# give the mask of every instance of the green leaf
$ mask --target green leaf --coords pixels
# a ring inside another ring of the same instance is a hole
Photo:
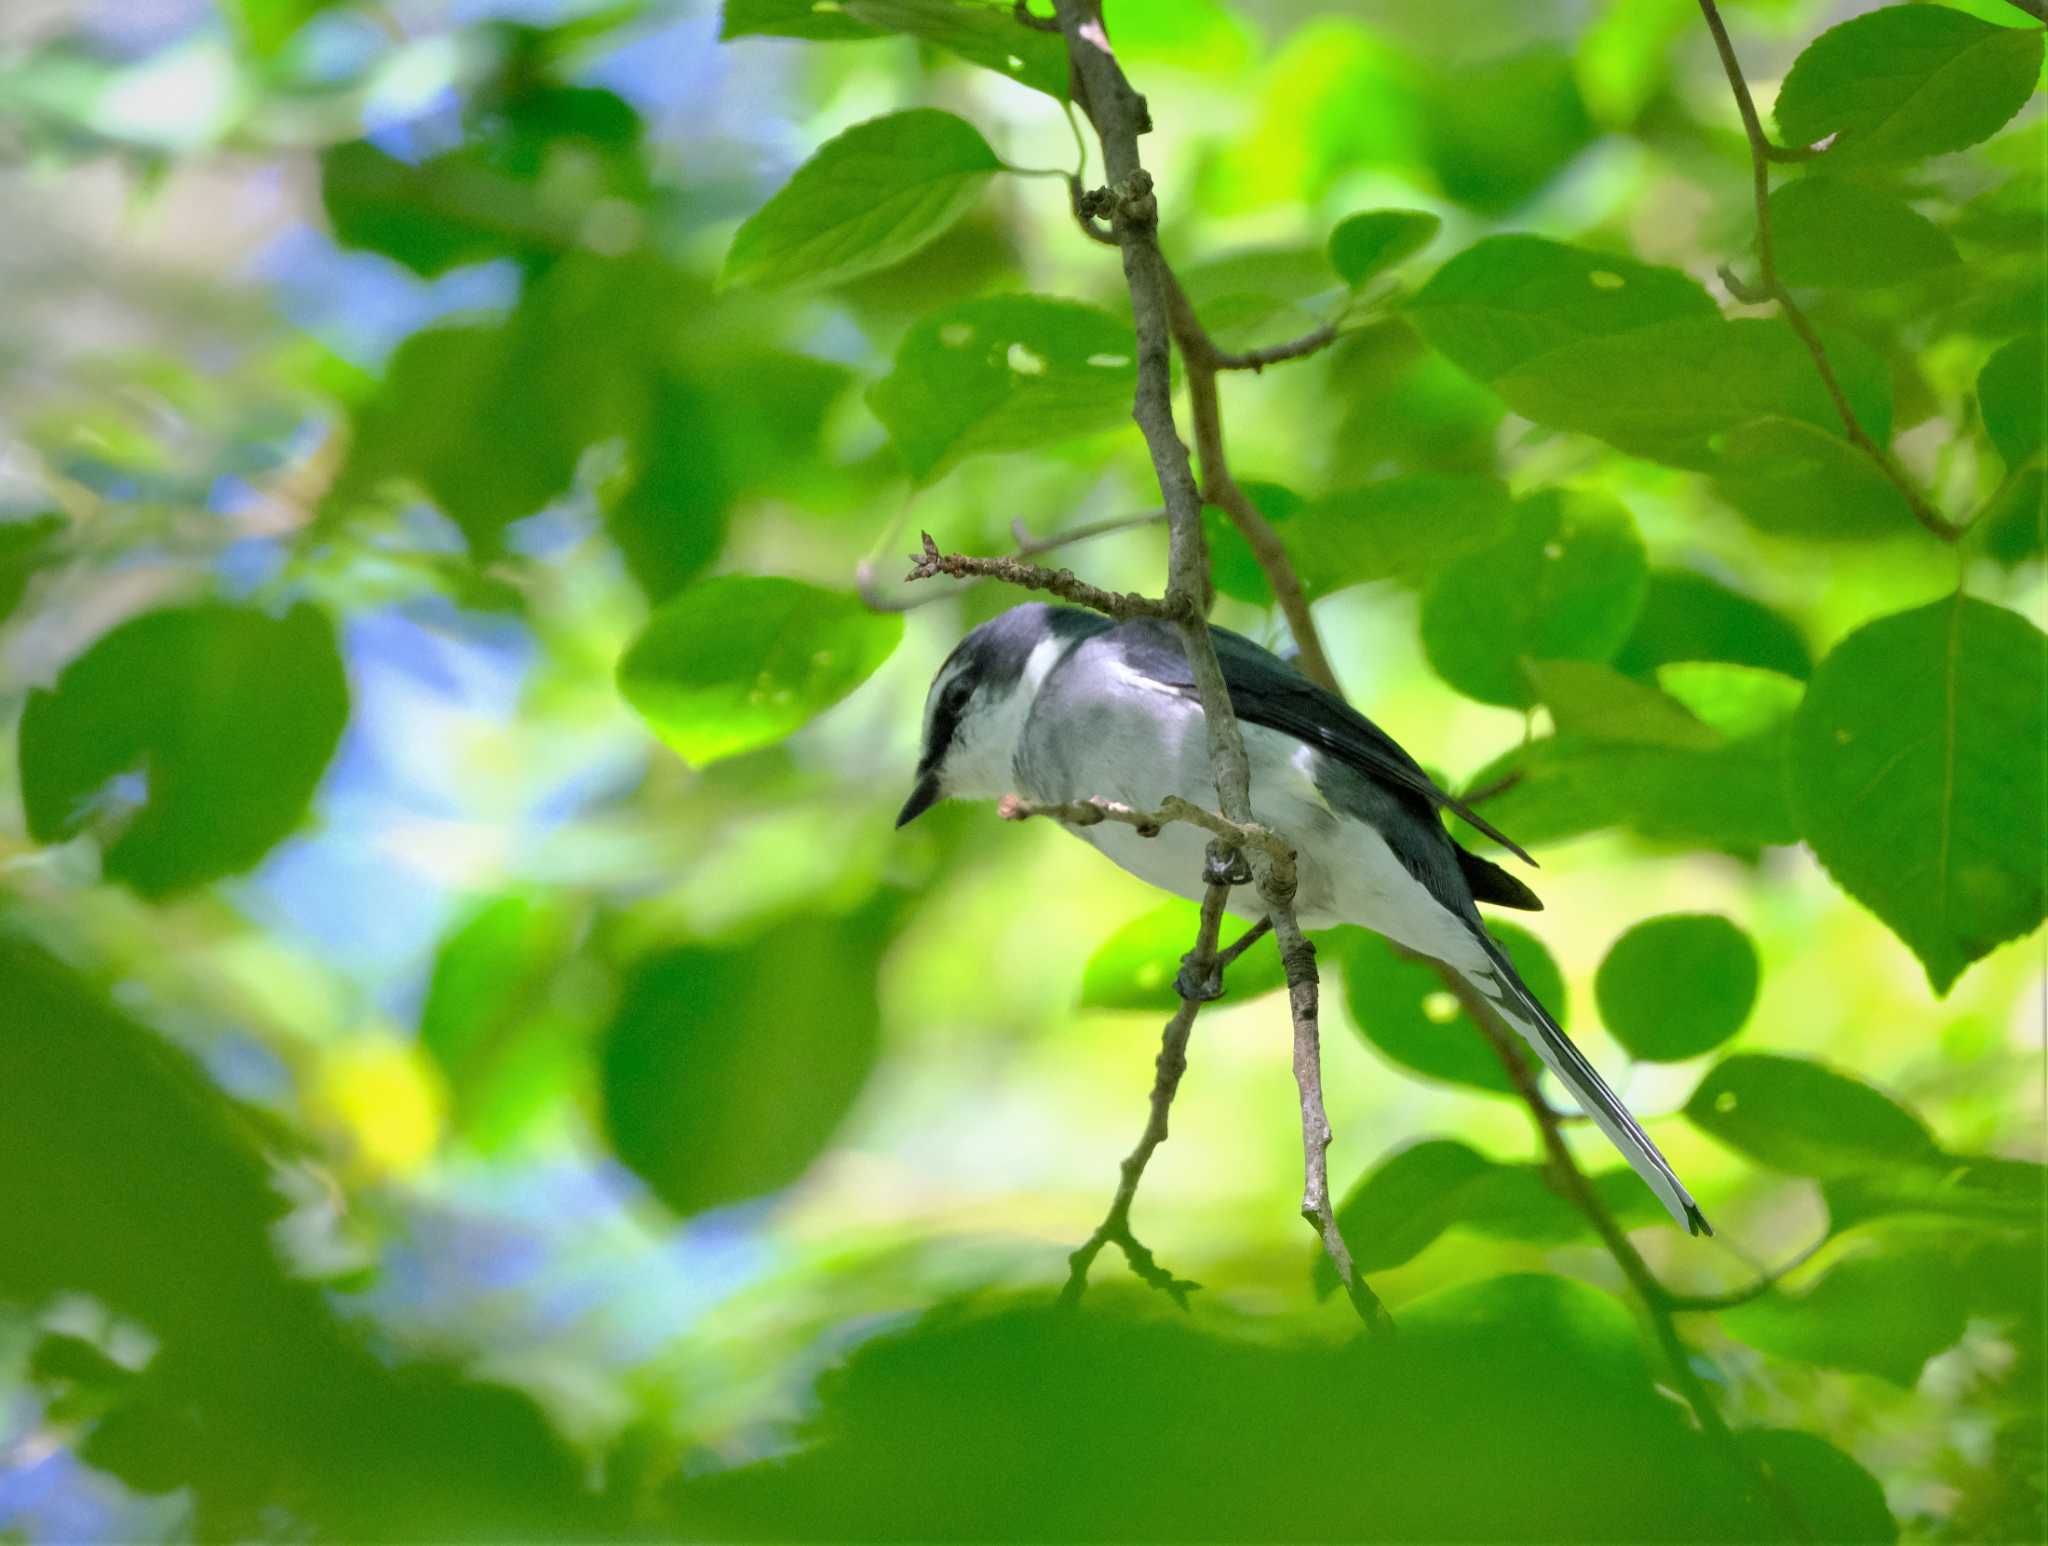
[[[1784,283],[1850,289],[1880,287],[1900,283],[1959,262],[1955,246],[1945,232],[1893,195],[1851,180],[1810,176],[1781,187],[1772,194],[1769,204],[1776,269]]]
[[[1595,436],[1626,452],[1683,467],[1727,470],[1736,466],[1733,455],[1722,460],[1718,437],[1761,418],[1793,419],[1833,435],[1841,434],[1841,420],[1804,344],[1779,321],[1761,319],[1661,322],[1610,336],[1582,339],[1533,358],[1492,381],[1509,407],[1540,424]],[[1847,398],[1872,438],[1883,444],[1891,432],[1889,373],[1880,357],[1850,337],[1824,339]]]
[[[859,123],[821,147],[764,206],[740,225],[719,278],[722,286],[811,287],[828,285],[898,263],[930,243],[964,213],[1004,165],[973,126],[950,113],[920,108]]]
[[[348,714],[348,688],[333,626],[319,608],[302,603],[281,618],[220,603],[145,613],[113,628],[64,669],[53,688],[30,691],[19,730],[20,780],[29,835],[38,843],[62,842],[87,831],[100,837],[104,874],[153,900],[250,868],[298,826],[340,739]],[[132,793],[117,783],[132,776],[140,782]]]
[[[1595,137],[1576,83],[1571,54],[1554,44],[1541,44],[1491,59],[1464,59],[1457,69],[1436,74],[1423,98],[1423,140],[1425,157],[1445,195],[1483,214],[1504,216],[1540,192]]]
[[[1627,931],[1610,947],[1597,972],[1595,990],[1602,1019],[1617,1041],[1638,1059],[1666,1062],[1685,1061],[1721,1044],[1738,1033],[1754,1006],[1760,976],[1756,949],[1747,935],[1726,918],[1715,914],[1671,914],[1643,921]]]
[[[1536,697],[1521,667],[1524,659],[1602,661],[1611,657],[1628,635],[1643,600],[1647,570],[1643,547],[1626,510],[1601,496],[1550,490],[1523,499],[1515,508],[1515,527],[1498,544],[1461,556],[1440,574],[1423,598],[1421,636],[1430,665],[1449,685],[1480,701],[1512,707],[1530,706]]]
[[[1801,1521],[1813,1538],[1847,1546],[1889,1546],[1898,1539],[1899,1527],[1890,1514],[1882,1485],[1862,1466],[1823,1439],[1802,1431],[1787,1429],[1745,1429],[1736,1435],[1737,1442],[1757,1460],[1775,1487],[1791,1499]]]
[[[1833,165],[1906,160],[1963,149],[1990,137],[2025,104],[2041,71],[2043,51],[2039,27],[2002,28],[1940,5],[1893,5],[1862,15],[1824,32],[1798,57],[1781,88],[1773,112],[1785,143],[1804,147],[1835,136],[1826,156]]]
[[[1200,260],[1177,272],[1182,289],[1214,341],[1225,350],[1242,350],[1272,345],[1298,337],[1319,325],[1328,307],[1314,308],[1310,303],[1335,293],[1324,253],[1309,246],[1247,248]]]
[[[1409,311],[1432,345],[1466,372],[1489,384],[1542,355],[1584,339],[1614,335],[1677,320],[1718,321],[1719,310],[1701,285],[1677,270],[1525,235],[1488,236],[1448,261],[1410,303]]]
[[[2048,638],[2018,613],[1960,595],[1867,624],[1845,639],[1818,667],[1793,726],[1790,794],[1802,834],[1835,881],[1884,921],[1919,957],[1937,994],[1945,994],[1963,969],[2002,943],[2030,932],[2043,917],[2044,784],[2048,784]]]
[[[856,597],[784,578],[733,575],[710,578],[685,589],[656,611],[618,663],[620,692],[668,745],[691,764],[702,765],[773,744],[798,729],[861,685],[894,650],[902,635],[902,615],[873,613]]]
[[[545,897],[512,892],[484,904],[449,932],[436,952],[419,1024],[420,1044],[446,1076],[454,1128],[481,1153],[496,1153],[519,1138],[548,1107],[576,1085],[587,1055],[586,1029],[572,996],[552,993],[553,985],[572,949],[576,917],[566,905]]]
[[[1062,101],[1067,99],[1068,66],[1062,37],[1033,30],[1018,23],[1007,0],[726,0],[720,32],[722,41],[747,36],[776,36],[822,41],[859,41],[898,33],[914,37]]]
[[[1494,479],[1414,473],[1334,492],[1313,500],[1288,529],[1286,545],[1311,600],[1359,583],[1382,580],[1417,583],[1459,555],[1501,541],[1514,521],[1514,509],[1505,487]]]
[[[1441,218],[1430,212],[1400,209],[1386,209],[1359,213],[1345,218],[1334,227],[1326,245],[1329,264],[1355,291],[1377,276],[1419,252],[1433,240],[1441,228]]]
[[[1703,1131],[1758,1162],[1788,1173],[1831,1179],[1882,1168],[1935,1163],[1940,1154],[1931,1135],[1915,1116],[1866,1083],[1809,1060],[1765,1054],[1738,1054],[1725,1059],[1708,1073],[1685,1107],[1685,1115]]]
[[[60,536],[70,530],[71,522],[60,514],[50,513],[23,519],[0,520],[0,622],[4,622],[21,603],[32,580],[38,572],[61,556]]]
[[[1978,403],[1984,426],[2008,469],[2016,469],[2040,452],[2048,439],[2048,335],[2040,334],[2007,342],[1987,363],[1978,377]]]
[[[600,1070],[605,1125],[618,1156],[676,1213],[687,1216],[775,1191],[799,1177],[824,1148],[865,1084],[877,1057],[879,1034],[875,973],[883,941],[873,920],[800,917],[742,945],[688,945],[653,956],[635,967],[604,1037]]]
[[[1931,1251],[1854,1257],[1838,1263],[1802,1295],[1777,1292],[1721,1313],[1721,1324],[1730,1335],[1762,1351],[1806,1364],[1876,1374],[1906,1388],[1914,1386],[1927,1359],[1960,1341],[1967,1320],[1953,1263]]]
[[[1195,945],[1200,909],[1192,902],[1174,900],[1123,925],[1092,953],[1084,969],[1080,1003],[1082,1008],[1118,1010],[1174,1009],[1181,1003],[1174,985],[1182,957]],[[1284,985],[1284,969],[1277,950],[1255,946],[1229,968],[1224,979],[1225,998],[1232,1003],[1247,1001]]]
[[[1828,429],[1782,417],[1766,417],[1733,428],[1720,440],[1715,472],[1717,489],[1751,524],[1765,531],[1819,540],[1857,540],[1893,537],[1916,529],[1917,523],[1903,495],[1867,455]]]
[[[1522,666],[1541,703],[1550,710],[1559,734],[1591,741],[1689,750],[1710,749],[1720,744],[1721,737],[1677,701],[1606,666],[1583,660],[1526,660]]]
[[[1657,679],[1664,692],[1681,703],[1701,721],[1727,737],[1741,739],[1757,736],[1785,725],[1799,706],[1804,690],[1800,680],[1775,671],[1715,661],[1675,663],[1658,668]]]
[[[239,36],[258,58],[268,59],[280,52],[309,20],[336,4],[338,0],[228,0],[223,8]]]
[[[1831,1232],[1839,1233],[1874,1220],[1897,1216],[1917,1216],[2019,1227],[2038,1232],[2044,1225],[2043,1198],[2048,1195],[2048,1168],[2038,1163],[1984,1155],[1938,1155],[1925,1164],[1848,1175],[1823,1182],[1822,1193],[1828,1209]]]
[[[1091,306],[1038,296],[1004,296],[967,301],[926,316],[911,329],[897,351],[892,372],[872,388],[869,399],[918,483],[928,483],[970,454],[1033,449],[1111,427],[1128,418],[1136,387],[1135,340],[1129,324]]]
[[[1718,661],[1755,667],[1803,679],[1811,673],[1811,655],[1796,626],[1771,608],[1703,574],[1681,569],[1652,569],[1634,629],[1614,659],[1615,668],[1636,675],[1671,662]]]
[[[1392,1061],[1425,1076],[1503,1095],[1514,1096],[1515,1088],[1491,1043],[1442,983],[1433,966],[1401,956],[1386,940],[1361,929],[1342,929],[1334,937],[1344,969],[1346,1001],[1354,1024],[1369,1043]],[[1509,924],[1489,922],[1489,929],[1531,990],[1563,1027],[1567,1008],[1562,977],[1545,947],[1533,934]]]
[[[1203,506],[1203,525],[1210,552],[1213,583],[1220,594],[1255,606],[1270,607],[1275,603],[1273,593],[1251,548],[1227,513],[1214,506]],[[1307,592],[1307,582],[1296,550],[1301,532],[1293,520],[1308,504],[1304,497],[1280,485],[1241,479],[1239,487],[1265,519],[1277,529]]]

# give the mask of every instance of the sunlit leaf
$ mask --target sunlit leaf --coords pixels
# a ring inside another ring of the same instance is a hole
[[[1603,1024],[1634,1057],[1652,1061],[1683,1061],[1718,1046],[1738,1033],[1754,1005],[1760,975],[1755,947],[1747,935],[1726,918],[1715,914],[1671,914],[1643,921],[1630,928],[1609,949],[1597,972],[1595,990]]]
[[[1893,1166],[1933,1163],[1939,1152],[1931,1135],[1914,1115],[1866,1083],[1810,1060],[1763,1054],[1739,1054],[1727,1058],[1710,1071],[1685,1106],[1685,1114],[1695,1125],[1742,1154],[1781,1171],[1827,1179]]]
[[[865,1084],[879,1050],[875,976],[879,937],[873,919],[805,917],[783,923],[742,946],[687,945],[655,955],[635,967],[602,1044],[600,1072],[605,1125],[618,1156],[674,1211],[685,1216],[763,1195],[797,1179],[824,1148]]]
[[[1005,296],[969,301],[928,315],[913,327],[898,349],[891,373],[872,388],[869,399],[917,482],[930,482],[964,457],[975,453],[1031,449],[1107,428],[1129,417],[1136,382],[1135,343],[1129,324],[1087,305],[1037,296]]]
[[[1717,661],[1676,662],[1660,667],[1656,674],[1659,686],[1706,724],[1727,737],[1739,739],[1756,736],[1785,725],[1796,710],[1805,690],[1797,678],[1772,670]]]
[[[710,578],[680,592],[656,612],[619,661],[618,680],[622,694],[668,745],[687,761],[700,766],[781,740],[854,691],[891,654],[902,636],[902,615],[872,613],[857,597],[778,577],[733,575]]]
[[[1522,500],[1516,507],[1513,528],[1501,541],[1458,558],[1437,577],[1424,596],[1421,623],[1423,646],[1433,669],[1455,689],[1481,701],[1515,707],[1531,705],[1536,697],[1521,664],[1526,659],[1604,661],[1615,653],[1633,626],[1645,590],[1647,568],[1642,543],[1625,508],[1599,496],[1551,490]]]
[[[248,869],[299,825],[342,734],[350,699],[333,625],[317,607],[303,603],[281,617],[218,603],[145,613],[113,628],[67,666],[53,688],[30,691],[20,724],[21,791],[30,836],[52,844],[88,831],[100,839],[104,872],[146,897],[160,897]]]
[[[740,226],[725,261],[721,284],[793,287],[827,285],[897,263],[931,242],[963,213],[1004,165],[973,126],[954,115],[931,109],[913,109],[860,123],[822,146],[767,203]]]
[[[337,0],[226,0],[223,10],[251,51],[260,58],[268,58],[278,53],[310,19],[337,4]]]
[[[1771,195],[1770,210],[1776,269],[1786,284],[1852,288],[1880,287],[1902,282],[1959,262],[1954,243],[1939,227],[1895,196],[1847,179],[1809,176],[1779,188]]]
[[[1810,1288],[1796,1295],[1782,1290],[1722,1313],[1721,1324],[1736,1339],[1779,1357],[1827,1367],[1876,1374],[1909,1389],[1916,1382],[1927,1359],[1955,1344],[1963,1334],[1966,1316],[1954,1263],[1933,1252],[1854,1256],[1835,1265]]]
[[[1134,1010],[1172,1009],[1180,1003],[1175,984],[1182,958],[1195,944],[1200,909],[1192,902],[1172,901],[1118,928],[1090,957],[1084,969],[1080,1001],[1083,1008]],[[1285,985],[1284,969],[1276,948],[1256,945],[1229,967],[1223,983],[1227,1002],[1243,1002]],[[1229,945],[1232,931],[1226,923],[1222,944]]]
[[[1720,744],[1721,737],[1676,700],[1597,662],[1578,660],[1529,660],[1522,665],[1541,703],[1549,709],[1559,734],[1591,741],[1690,750],[1710,749]]]
[[[1842,23],[1821,34],[1795,61],[1780,90],[1773,113],[1785,143],[1804,146],[1835,137],[1826,154],[1832,164],[1904,160],[1963,149],[1994,134],[2027,101],[2041,70],[2043,51],[2038,27],[2001,28],[1942,5],[1889,5]]]
[[[1400,209],[1366,211],[1346,217],[1333,228],[1326,247],[1330,265],[1354,290],[1425,248],[1441,229],[1441,219],[1431,212]]]
[[[1794,725],[1790,791],[1802,834],[1836,882],[1876,914],[1918,955],[1937,994],[1945,993],[1964,969],[2002,943],[2030,932],[2043,918],[2044,784],[2048,784],[2048,638],[2018,613],[1961,596],[1868,623],[1848,637],[1818,666]]]

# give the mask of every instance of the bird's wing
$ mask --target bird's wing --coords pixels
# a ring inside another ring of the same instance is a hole
[[[1528,864],[1537,862],[1522,848],[1460,800],[1441,789],[1395,741],[1363,715],[1253,641],[1225,628],[1211,627],[1211,634],[1235,711],[1242,720],[1293,736],[1363,775],[1421,797],[1434,809],[1448,809]],[[1164,683],[1193,693],[1193,679],[1176,635],[1165,625],[1126,625],[1135,666]]]

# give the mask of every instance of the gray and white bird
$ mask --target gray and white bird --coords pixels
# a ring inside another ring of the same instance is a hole
[[[1448,809],[1528,863],[1529,855],[1435,783],[1401,747],[1369,720],[1248,638],[1216,627],[1211,632],[1249,758],[1252,816],[1298,848],[1297,916],[1305,929],[1356,924],[1455,969],[1525,1039],[1685,1229],[1711,1234],[1702,1212],[1651,1139],[1524,983],[1481,922],[1477,901],[1534,911],[1542,905],[1519,879],[1453,842],[1438,812]],[[970,632],[939,669],[927,698],[916,785],[896,821],[900,828],[943,799],[993,799],[1010,794],[1049,804],[1103,797],[1142,810],[1157,810],[1168,795],[1213,808],[1215,795],[1204,716],[1176,630],[1152,619],[1117,623],[1090,611],[1036,603],[1017,606]],[[1188,824],[1171,824],[1149,839],[1128,825],[1106,822],[1069,829],[1129,872],[1169,892],[1199,900],[1207,835]],[[1229,911],[1256,920],[1266,911],[1253,885],[1232,890]]]

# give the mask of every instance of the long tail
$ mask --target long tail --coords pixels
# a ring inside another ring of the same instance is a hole
[[[1669,1211],[1675,1222],[1695,1235],[1714,1233],[1698,1206],[1657,1147],[1602,1078],[1531,993],[1492,939],[1482,933],[1481,940],[1492,963],[1490,968],[1460,970],[1470,984],[1493,1005],[1570,1092]]]

